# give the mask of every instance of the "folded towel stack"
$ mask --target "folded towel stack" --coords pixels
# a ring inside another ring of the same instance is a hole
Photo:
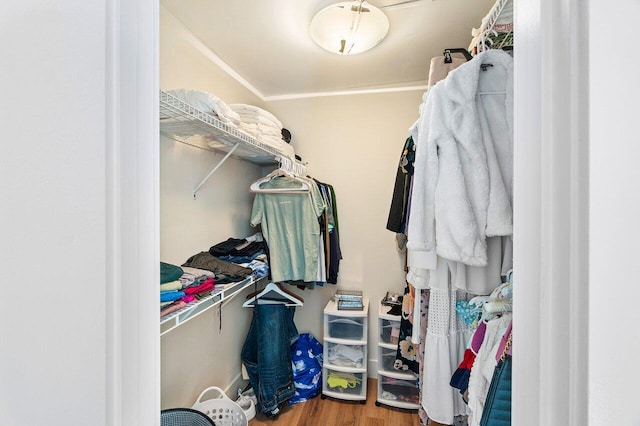
[[[241,121],[248,123],[259,123],[275,127],[279,132],[282,128],[282,124],[272,113],[254,105],[242,104],[229,104],[229,107],[241,117]]]
[[[270,112],[256,106],[244,104],[230,104],[229,107],[240,116],[241,121],[238,126],[239,130],[244,132],[258,140],[284,151],[288,157],[293,157],[293,153],[282,138],[282,123]]]
[[[223,123],[235,128],[237,127],[241,120],[239,115],[235,112],[223,101],[214,95],[210,93],[202,91],[187,89],[168,90],[168,93],[183,101],[201,111],[215,116]]]

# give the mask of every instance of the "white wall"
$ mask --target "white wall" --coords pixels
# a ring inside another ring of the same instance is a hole
[[[253,196],[248,190],[250,183],[263,175],[261,167],[231,158],[224,163],[199,191],[194,201],[192,191],[221,159],[223,155],[185,145],[161,135],[160,145],[160,256],[162,261],[180,265],[190,256],[230,237],[242,238],[256,232],[249,223]],[[241,294],[221,309],[214,308],[161,337],[161,395],[162,408],[191,406],[201,391],[209,386],[230,387],[233,394],[241,371],[240,351],[251,319],[251,310],[241,308]],[[195,48],[190,35],[173,16],[160,8],[160,89],[192,88],[212,92],[227,102],[259,103],[259,99],[230,77]]]
[[[0,216],[0,266],[5,294],[0,325],[0,423],[7,426],[46,424],[104,425],[106,416],[105,279],[105,141],[105,44],[106,9],[103,2],[35,0],[3,4],[0,22],[1,45],[0,86],[4,98],[0,124],[3,135],[3,151],[0,157],[0,198],[2,205]]]
[[[637,83],[638,57],[628,52],[635,50],[635,27],[640,16],[640,3],[634,0],[622,0],[613,7],[607,2],[589,1],[590,49],[589,75],[590,79],[590,249],[589,386],[589,425],[610,425],[619,424],[640,425],[640,408],[637,402],[637,355],[640,349],[640,335],[635,328],[640,322],[640,310],[638,306],[640,282],[636,266],[640,255],[640,173],[638,163],[640,156],[640,134],[637,128],[640,87]],[[617,43],[608,43],[597,35],[611,28],[609,23],[615,23]]]

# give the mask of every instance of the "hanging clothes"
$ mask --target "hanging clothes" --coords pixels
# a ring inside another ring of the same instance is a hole
[[[425,341],[424,370],[421,383],[423,387],[422,404],[431,420],[444,424],[452,424],[456,416],[466,414],[466,407],[459,393],[449,385],[450,380],[464,354],[466,343],[471,336],[471,331],[467,325],[457,319],[456,311],[457,291],[450,281],[450,265],[445,259],[437,258],[437,269],[430,274],[430,295],[428,315],[428,325]]]
[[[257,409],[271,417],[278,415],[282,404],[295,395],[294,377],[291,362],[291,346],[299,337],[298,331],[293,320],[295,311],[295,307],[288,307],[284,304],[256,304],[253,310],[252,321],[241,352],[241,360],[247,371],[251,385],[255,392],[258,402]]]
[[[419,368],[418,376],[419,378],[419,382],[422,381],[424,370],[424,364],[425,344],[428,321],[429,298],[430,294],[428,290],[424,290],[416,289],[416,294],[419,294],[420,304],[420,320],[418,329],[419,337],[419,344],[417,356],[417,360]],[[426,411],[421,402],[418,414],[419,414],[420,424],[426,426],[428,423],[429,419]],[[419,393],[420,401],[423,400],[424,387],[421,382]],[[415,326],[412,333],[416,332]]]
[[[487,265],[483,267],[465,265],[463,262],[449,262],[452,273],[452,283],[455,288],[474,295],[488,295],[503,282],[502,277],[506,276],[509,270],[513,269],[513,245],[511,236],[505,237],[491,237],[487,238]]]
[[[462,358],[471,330],[456,317],[457,287],[478,294],[487,294],[500,283],[504,268],[510,267],[510,239],[488,238],[510,236],[512,232],[512,57],[501,51],[487,51],[450,72],[448,76],[425,93],[420,109],[420,118],[410,131],[417,147],[408,226],[408,267],[407,281],[416,287],[430,289],[429,317],[424,349],[425,366],[422,378],[422,404],[429,418],[443,424],[452,424],[457,416],[465,414],[466,408],[459,392],[448,384]]]
[[[313,179],[319,188],[327,207],[324,213],[320,218],[320,225],[323,242],[322,248],[324,252],[325,272],[326,278],[325,282],[336,285],[338,276],[340,259],[342,261],[342,254],[340,246],[338,219],[337,202],[334,189],[331,185],[321,182],[316,179]]]
[[[431,59],[430,64],[428,82],[428,86],[431,87],[440,81],[446,78],[449,73],[454,69],[465,63],[466,59],[452,57],[450,63],[446,63],[443,56],[438,56]]]
[[[403,372],[412,372],[417,375],[419,372],[419,365],[418,356],[419,344],[412,343],[413,323],[413,310],[415,305],[414,300],[416,292],[410,285],[406,285],[403,297],[402,308],[400,323],[399,339],[394,368]]]
[[[255,195],[251,217],[252,226],[261,225],[263,235],[268,245],[270,258],[270,267],[272,278],[275,282],[301,280],[305,282],[316,282],[318,277],[320,228],[318,220],[326,208],[324,200],[316,184],[311,179],[305,179],[309,186],[309,193],[291,193],[279,192],[263,193],[259,192]],[[280,176],[261,184],[260,188],[272,190],[296,188],[300,186],[299,182],[286,177]]]
[[[406,222],[408,214],[411,183],[414,171],[415,149],[415,145],[411,136],[408,136],[403,147],[397,171],[392,200],[387,222],[386,229],[396,233],[406,233]]]
[[[487,262],[486,237],[512,235],[512,154],[513,58],[503,51],[491,50],[480,54],[470,61],[453,70],[446,79],[429,90],[426,101],[422,107],[420,119],[411,131],[416,145],[416,169],[412,194],[412,210],[409,222],[408,249],[433,256],[435,252],[444,258],[475,266],[485,266]],[[416,271],[413,282],[421,277]],[[497,93],[488,96],[483,93]]]
[[[469,426],[479,426],[487,394],[496,364],[496,354],[512,318],[511,313],[506,313],[500,317],[487,321],[486,328],[481,346],[476,356],[471,370],[468,387],[469,403],[468,402],[470,412],[469,421]]]

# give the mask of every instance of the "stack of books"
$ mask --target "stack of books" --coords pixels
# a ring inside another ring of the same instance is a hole
[[[335,298],[337,305],[338,310],[363,310],[363,300],[362,291],[356,290],[337,290],[335,294]]]

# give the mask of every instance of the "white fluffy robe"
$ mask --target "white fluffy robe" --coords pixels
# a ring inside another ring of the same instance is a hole
[[[512,186],[513,60],[508,53],[498,50],[489,50],[478,55],[472,60],[451,71],[447,78],[430,89],[421,108],[420,118],[412,131],[416,145],[415,173],[408,233],[408,246],[410,258],[433,257],[434,252],[441,257],[474,266],[487,265],[486,237],[512,235]],[[408,280],[422,288],[426,287],[423,271],[412,269]],[[492,64],[483,71],[482,64]]]

